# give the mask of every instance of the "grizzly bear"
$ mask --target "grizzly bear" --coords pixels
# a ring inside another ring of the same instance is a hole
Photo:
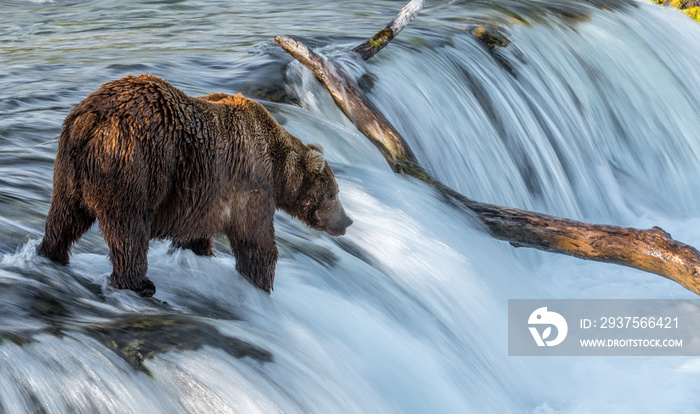
[[[97,220],[109,249],[112,266],[111,282],[116,288],[133,290],[144,296],[153,296],[156,286],[146,277],[149,239],[171,239],[173,246],[190,249],[198,255],[213,256],[213,236],[220,234],[227,236],[236,261],[236,269],[256,286],[269,293],[272,289],[278,253],[275,242],[273,218],[276,208],[298,218],[312,228],[341,236],[352,222],[346,215],[338,198],[338,185],[318,143],[305,145],[279,125],[262,105],[242,96],[217,93],[201,97],[190,97],[164,80],[151,75],[139,75],[105,83],[73,109],[64,122],[54,167],[53,193],[45,227],[45,235],[37,250],[40,255],[62,264],[68,264],[70,248]]]

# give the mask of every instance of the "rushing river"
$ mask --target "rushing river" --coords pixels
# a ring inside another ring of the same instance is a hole
[[[700,412],[700,359],[687,357],[507,357],[507,299],[512,298],[695,298],[674,282],[632,269],[514,247],[491,238],[428,186],[391,172],[376,148],[346,120],[311,74],[270,42],[276,34],[295,35],[362,77],[371,99],[406,137],[422,164],[441,180],[473,199],[588,221],[644,228],[658,225],[682,241],[700,248],[700,25],[675,10],[632,0],[429,1],[419,16],[388,47],[365,64],[350,58],[346,51],[381,29],[405,1],[110,1],[1,1],[0,9],[0,413],[45,412],[157,413],[204,412],[627,413]],[[355,223],[341,239],[318,233],[281,213],[275,219],[280,256],[274,293],[268,296],[243,280],[223,239],[217,241],[215,259],[169,249],[168,242],[151,242],[148,274],[158,289],[154,300],[109,288],[107,249],[96,225],[74,246],[71,266],[61,267],[35,256],[51,197],[52,169],[62,122],[72,107],[104,82],[140,72],[162,76],[191,95],[236,91],[264,102],[279,122],[305,142],[321,142],[339,181],[342,202]],[[466,31],[478,21],[498,25],[510,43],[491,52]]]

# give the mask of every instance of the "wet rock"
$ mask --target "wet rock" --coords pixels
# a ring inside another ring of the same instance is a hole
[[[107,346],[133,366],[151,375],[143,364],[145,360],[151,358],[157,354],[167,352],[171,350],[196,350],[205,345],[220,349],[232,356],[238,358],[249,357],[260,362],[271,362],[273,358],[272,354],[266,350],[239,339],[230,337],[222,334],[214,327],[197,319],[180,315],[130,315],[116,321],[88,327],[86,332]]]

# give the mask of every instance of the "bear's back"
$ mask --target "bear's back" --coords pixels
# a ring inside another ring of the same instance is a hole
[[[192,99],[163,79],[150,75],[127,76],[127,77],[106,83],[74,107],[64,122],[64,128],[61,139],[67,147],[81,146],[88,141],[101,141],[103,148],[117,147],[137,141],[158,141],[178,139],[180,134],[191,121],[191,112],[187,108],[192,106]]]

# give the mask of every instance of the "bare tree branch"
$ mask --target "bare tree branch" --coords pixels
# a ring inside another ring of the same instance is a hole
[[[407,4],[387,26],[376,34],[370,39],[354,48],[353,51],[359,54],[365,60],[369,59],[382,49],[419,13],[423,6],[424,0],[413,0]]]

